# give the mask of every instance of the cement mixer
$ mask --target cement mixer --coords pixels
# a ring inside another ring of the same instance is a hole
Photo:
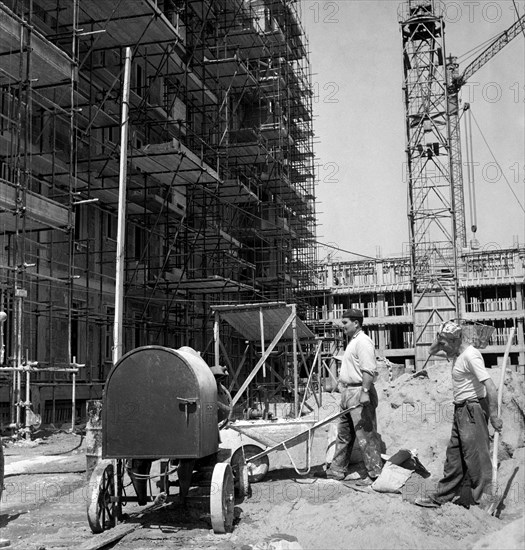
[[[132,350],[121,358],[112,369],[106,382],[102,407],[102,458],[93,471],[89,485],[91,492],[88,502],[88,521],[92,531],[96,534],[117,524],[121,515],[122,506],[129,502],[136,502],[142,506],[157,500],[160,496],[151,494],[151,466],[159,459],[161,475],[157,477],[157,486],[164,501],[178,499],[184,506],[189,492],[193,487],[209,506],[212,527],[216,533],[230,532],[233,526],[235,487],[240,497],[248,495],[248,472],[245,466],[237,467],[235,480],[230,462],[231,450],[219,449],[219,423],[222,417],[219,413],[217,383],[213,371],[201,357],[191,348],[172,349],[159,346],[146,346]],[[130,480],[135,496],[124,492],[125,478]],[[169,489],[178,485],[178,494],[172,496]],[[175,482],[169,478],[173,475],[178,478]]]

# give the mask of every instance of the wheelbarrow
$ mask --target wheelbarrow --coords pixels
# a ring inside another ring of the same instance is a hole
[[[240,434],[238,446],[232,456],[231,462],[234,472],[241,465],[246,464],[248,468],[249,482],[254,483],[263,480],[269,469],[269,464],[268,454],[279,451],[285,451],[293,467],[298,475],[309,475],[311,468],[311,452],[314,434],[316,430],[327,425],[353,409],[353,407],[331,415],[320,421],[301,418],[295,419],[283,419],[272,421],[263,420],[233,421],[227,426],[232,430]],[[298,467],[290,453],[290,449],[305,442],[305,465],[302,469]],[[245,444],[242,437],[248,438],[249,443]],[[230,441],[236,439],[230,437]]]

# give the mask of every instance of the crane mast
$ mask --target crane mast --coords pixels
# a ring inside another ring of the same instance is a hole
[[[441,322],[451,318],[459,319],[459,266],[460,253],[467,243],[460,131],[460,107],[459,92],[463,84],[524,29],[525,15],[519,17],[514,24],[498,36],[460,73],[456,57],[446,55],[445,38],[444,3],[438,0],[409,0],[399,8],[403,48],[403,88],[405,111],[406,145],[408,192],[408,210],[412,272],[412,293],[414,316],[414,340],[416,369],[421,368],[428,361],[428,349]]]
[[[438,326],[443,320],[459,316],[458,276],[457,261],[458,233],[456,223],[457,199],[454,192],[454,178],[461,178],[461,160],[452,161],[461,153],[450,146],[456,139],[459,146],[459,127],[452,127],[448,92],[450,75],[446,63],[443,3],[432,0],[410,0],[401,6],[399,12],[403,46],[403,90],[404,94],[408,191],[408,211],[412,268],[412,291],[414,315],[414,340],[416,368],[421,368],[428,356],[428,348],[433,340]]]

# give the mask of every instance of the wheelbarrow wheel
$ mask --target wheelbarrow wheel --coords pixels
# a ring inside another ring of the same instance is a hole
[[[210,514],[212,526],[215,533],[221,534],[231,532],[233,528],[234,510],[234,480],[232,470],[230,464],[226,463],[219,463],[214,466],[212,477],[210,492]]]
[[[269,461],[268,456],[264,456],[254,461],[250,459],[265,450],[256,445],[250,444],[240,447],[233,453],[231,461],[232,467],[236,475],[240,467],[244,464],[248,466],[248,473],[249,483],[256,483],[262,481],[266,475],[269,469]]]
[[[120,506],[114,501],[117,494],[115,489],[114,476],[114,465],[112,460],[101,460],[94,469],[89,482],[89,494],[87,510],[88,522],[93,534],[100,533],[115,526],[120,513]]]
[[[237,470],[234,474],[235,488],[237,496],[241,499],[247,498],[250,494],[250,490],[249,471],[247,464],[240,464]]]

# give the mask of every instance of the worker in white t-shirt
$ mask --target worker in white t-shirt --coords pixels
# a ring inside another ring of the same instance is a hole
[[[443,477],[439,482],[436,491],[427,497],[415,499],[415,504],[427,507],[437,507],[446,502],[452,501],[459,496],[464,482],[470,478],[471,503],[486,505],[492,501],[492,466],[489,447],[488,419],[496,431],[502,430],[502,421],[497,412],[497,390],[485,367],[483,358],[479,350],[463,340],[461,326],[454,322],[448,321],[441,325],[439,332],[429,351],[431,356],[443,351],[452,361],[452,377],[454,408],[453,422],[451,436],[447,449]]]
[[[326,473],[326,477],[338,480],[345,480],[354,443],[356,439],[360,446],[366,471],[361,479],[357,480],[356,485],[370,485],[381,473],[383,463],[381,455],[382,442],[377,430],[376,410],[378,405],[378,398],[374,383],[377,372],[374,342],[362,331],[363,317],[362,311],[352,308],[343,312],[341,323],[343,330],[349,341],[343,356],[338,383],[341,393],[341,410],[350,411],[339,418],[337,439],[333,459]]]

